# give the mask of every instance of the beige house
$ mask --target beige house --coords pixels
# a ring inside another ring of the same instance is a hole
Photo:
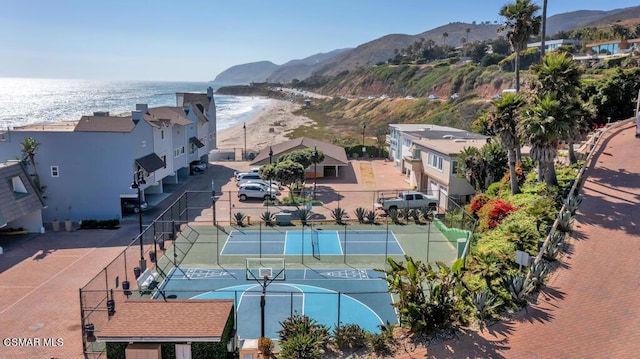
[[[451,197],[460,203],[468,202],[471,196],[475,194],[475,190],[465,178],[458,176],[458,155],[467,147],[473,147],[480,148],[487,143],[487,139],[479,138],[467,139],[451,138],[441,139],[420,139],[413,142],[415,157],[405,159],[411,163],[412,169],[409,173],[413,174],[410,179],[411,183],[422,191],[439,199],[439,206],[444,209],[448,209],[448,198]]]
[[[306,178],[327,177],[340,177],[343,168],[347,167],[349,164],[346,153],[344,148],[333,144],[307,137],[300,137],[261,149],[259,153],[251,163],[252,166],[260,166],[274,162],[282,155],[298,149],[316,149],[324,154],[324,161],[310,167],[306,172]]]

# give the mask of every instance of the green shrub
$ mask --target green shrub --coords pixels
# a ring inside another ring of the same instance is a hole
[[[359,349],[365,347],[367,343],[367,338],[369,333],[356,324],[345,324],[347,325],[342,325],[334,329],[332,338],[337,347],[344,351],[344,350],[349,349]]]
[[[117,219],[103,220],[99,220],[87,219],[81,221],[80,229],[115,229],[119,227],[120,221]]]
[[[375,211],[367,211],[365,215],[366,221],[367,223],[371,224],[375,224],[376,219],[377,215],[376,215]]]

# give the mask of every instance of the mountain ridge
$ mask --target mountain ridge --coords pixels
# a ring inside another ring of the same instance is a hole
[[[486,22],[478,24],[474,23],[452,22],[415,35],[401,34],[389,34],[361,44],[354,48],[339,49],[326,53],[318,53],[302,59],[291,60],[281,65],[277,65],[270,61],[262,61],[232,66],[215,77],[215,82],[238,83],[265,82],[288,83],[294,80],[303,80],[313,75],[326,76],[334,76],[345,71],[350,71],[363,67],[370,67],[387,60],[395,55],[393,51],[402,49],[421,39],[430,40],[437,44],[444,44],[452,46],[458,46],[465,42],[485,41],[494,39],[498,37],[499,24]],[[581,10],[553,15],[547,19],[547,34],[552,35],[562,32],[566,32],[578,28],[617,22],[634,18],[640,18],[640,6],[605,11],[597,10]]]

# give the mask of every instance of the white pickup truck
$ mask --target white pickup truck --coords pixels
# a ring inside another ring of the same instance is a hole
[[[426,207],[437,208],[438,204],[438,198],[418,192],[412,192],[408,191],[398,193],[397,197],[393,198],[379,198],[377,203],[374,204],[375,208],[384,210],[386,212],[394,209],[399,210],[404,208],[413,209]]]

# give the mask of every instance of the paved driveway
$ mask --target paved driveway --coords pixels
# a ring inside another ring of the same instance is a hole
[[[634,137],[635,126],[627,125],[605,136],[590,165],[582,192],[585,198],[576,218],[569,253],[562,258],[560,269],[551,276],[547,287],[535,303],[511,319],[492,326],[480,333],[470,332],[455,339],[424,349],[415,350],[397,358],[612,358],[637,358],[640,352],[640,219],[640,161],[638,157],[640,139]]]

